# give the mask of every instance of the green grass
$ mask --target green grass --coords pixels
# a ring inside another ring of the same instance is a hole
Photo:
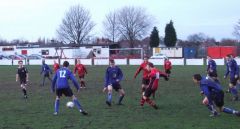
[[[139,105],[141,80],[140,76],[135,80],[133,80],[133,76],[137,67],[135,66],[119,66],[122,68],[124,75],[124,79],[121,83],[126,93],[123,106],[113,105],[110,109],[105,103],[105,98],[106,94],[102,93],[104,72],[107,66],[88,66],[87,68],[89,73],[86,77],[87,89],[83,89],[80,93],[76,93],[75,88],[71,87],[83,106],[90,114],[89,116],[83,116],[75,109],[67,109],[65,105],[70,98],[63,97],[60,102],[60,114],[57,116],[53,116],[55,95],[50,92],[50,84],[48,81],[46,87],[40,87],[40,66],[27,66],[30,73],[30,85],[28,88],[29,98],[26,102],[22,97],[22,93],[19,84],[15,80],[16,66],[0,66],[0,122],[0,129],[240,129],[240,118],[230,115],[222,113],[221,116],[214,118],[210,118],[207,108],[201,105],[202,98],[199,93],[199,89],[192,81],[192,75],[195,73],[204,73],[205,69],[203,66],[175,66],[172,72],[171,80],[167,82],[162,79],[160,81],[160,85],[156,95],[156,102],[159,106],[159,110],[155,110],[146,104],[142,110]],[[230,94],[225,94],[225,105],[236,109],[240,109],[240,102],[230,102]],[[218,70],[221,81],[226,90],[227,80],[222,79],[225,67],[219,65]],[[116,92],[114,92],[113,100],[116,102],[118,98]]]

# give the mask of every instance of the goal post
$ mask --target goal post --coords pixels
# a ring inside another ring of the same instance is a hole
[[[143,50],[143,48],[117,48],[115,49],[109,49],[110,58],[132,58],[139,59],[139,58],[143,59],[143,53],[144,55]]]

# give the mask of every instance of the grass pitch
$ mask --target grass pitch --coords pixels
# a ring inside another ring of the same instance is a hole
[[[240,129],[240,118],[230,115],[222,113],[219,117],[211,118],[207,115],[211,114],[205,106],[201,105],[202,97],[199,93],[199,89],[192,81],[192,75],[195,73],[200,73],[205,74],[205,67],[201,66],[174,66],[170,80],[167,82],[161,79],[159,88],[156,94],[156,98],[155,100],[159,107],[159,110],[155,110],[146,104],[143,109],[139,106],[140,94],[141,76],[134,80],[133,76],[138,66],[119,66],[122,68],[124,75],[124,79],[121,84],[125,91],[126,95],[123,101],[124,105],[120,106],[113,104],[113,107],[108,107],[105,103],[106,94],[102,92],[105,70],[108,66],[87,66],[88,72],[89,73],[86,78],[87,89],[82,89],[80,93],[76,93],[76,89],[72,86],[73,91],[80,101],[85,110],[89,111],[89,116],[83,116],[76,108],[72,109],[66,108],[65,103],[70,100],[70,98],[62,97],[60,103],[60,111],[58,116],[53,116],[55,95],[50,92],[50,84],[48,80],[45,87],[40,87],[41,78],[40,77],[40,66],[27,66],[30,76],[29,81],[30,79],[28,90],[29,98],[26,102],[24,99],[18,82],[15,82],[16,66],[0,66],[0,108],[0,129]],[[240,110],[240,102],[230,102],[230,94],[225,94],[225,105]],[[218,71],[221,82],[225,90],[227,87],[227,80],[222,79],[225,70],[225,66],[219,66]],[[115,91],[113,93],[113,101],[117,101],[118,97]],[[162,66],[157,66],[161,69],[162,69]]]

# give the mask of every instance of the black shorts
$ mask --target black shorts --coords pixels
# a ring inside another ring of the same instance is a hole
[[[20,84],[26,84],[27,82],[26,83],[26,78],[20,78]]]
[[[225,92],[221,91],[220,92],[212,94],[211,97],[213,101],[217,107],[223,107],[224,103],[224,93]]]
[[[147,79],[143,78],[142,80],[142,84],[147,85],[149,85],[150,81],[150,79]]]
[[[123,88],[121,86],[119,83],[114,83],[116,84],[112,84],[112,86],[115,91],[118,91]]]
[[[238,85],[237,84],[237,80],[238,82],[239,76],[238,78],[232,77],[230,77],[230,83],[234,86]]]
[[[152,96],[150,95],[156,91],[149,87],[145,90],[144,95],[144,96],[148,97]]]
[[[44,77],[49,77],[49,71],[48,73],[44,73]]]
[[[211,77],[218,77],[217,72],[215,71],[211,72],[208,72],[208,75]]]
[[[72,91],[70,88],[65,88],[61,89],[57,89],[56,91],[56,95],[59,97],[63,96],[61,95],[63,94],[67,97],[72,97],[73,96],[73,92]]]
[[[84,79],[85,75],[79,75],[80,80],[81,79]]]
[[[166,71],[165,69],[165,73],[170,74],[171,74],[171,73],[170,69],[167,69]]]

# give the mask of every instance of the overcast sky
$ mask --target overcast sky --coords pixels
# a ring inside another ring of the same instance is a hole
[[[145,8],[149,14],[156,18],[154,25],[158,27],[161,36],[164,36],[164,31],[166,23],[172,19],[179,39],[186,39],[188,35],[195,33],[202,32],[219,40],[223,38],[234,38],[232,34],[234,25],[240,18],[240,0],[0,0],[0,38],[9,40],[20,39],[35,41],[40,37],[44,37],[49,38],[56,37],[56,30],[69,7],[73,5],[79,4],[89,10],[92,16],[92,20],[96,23],[94,30],[94,36],[101,37],[103,36],[102,23],[107,13],[125,6],[139,6]]]

